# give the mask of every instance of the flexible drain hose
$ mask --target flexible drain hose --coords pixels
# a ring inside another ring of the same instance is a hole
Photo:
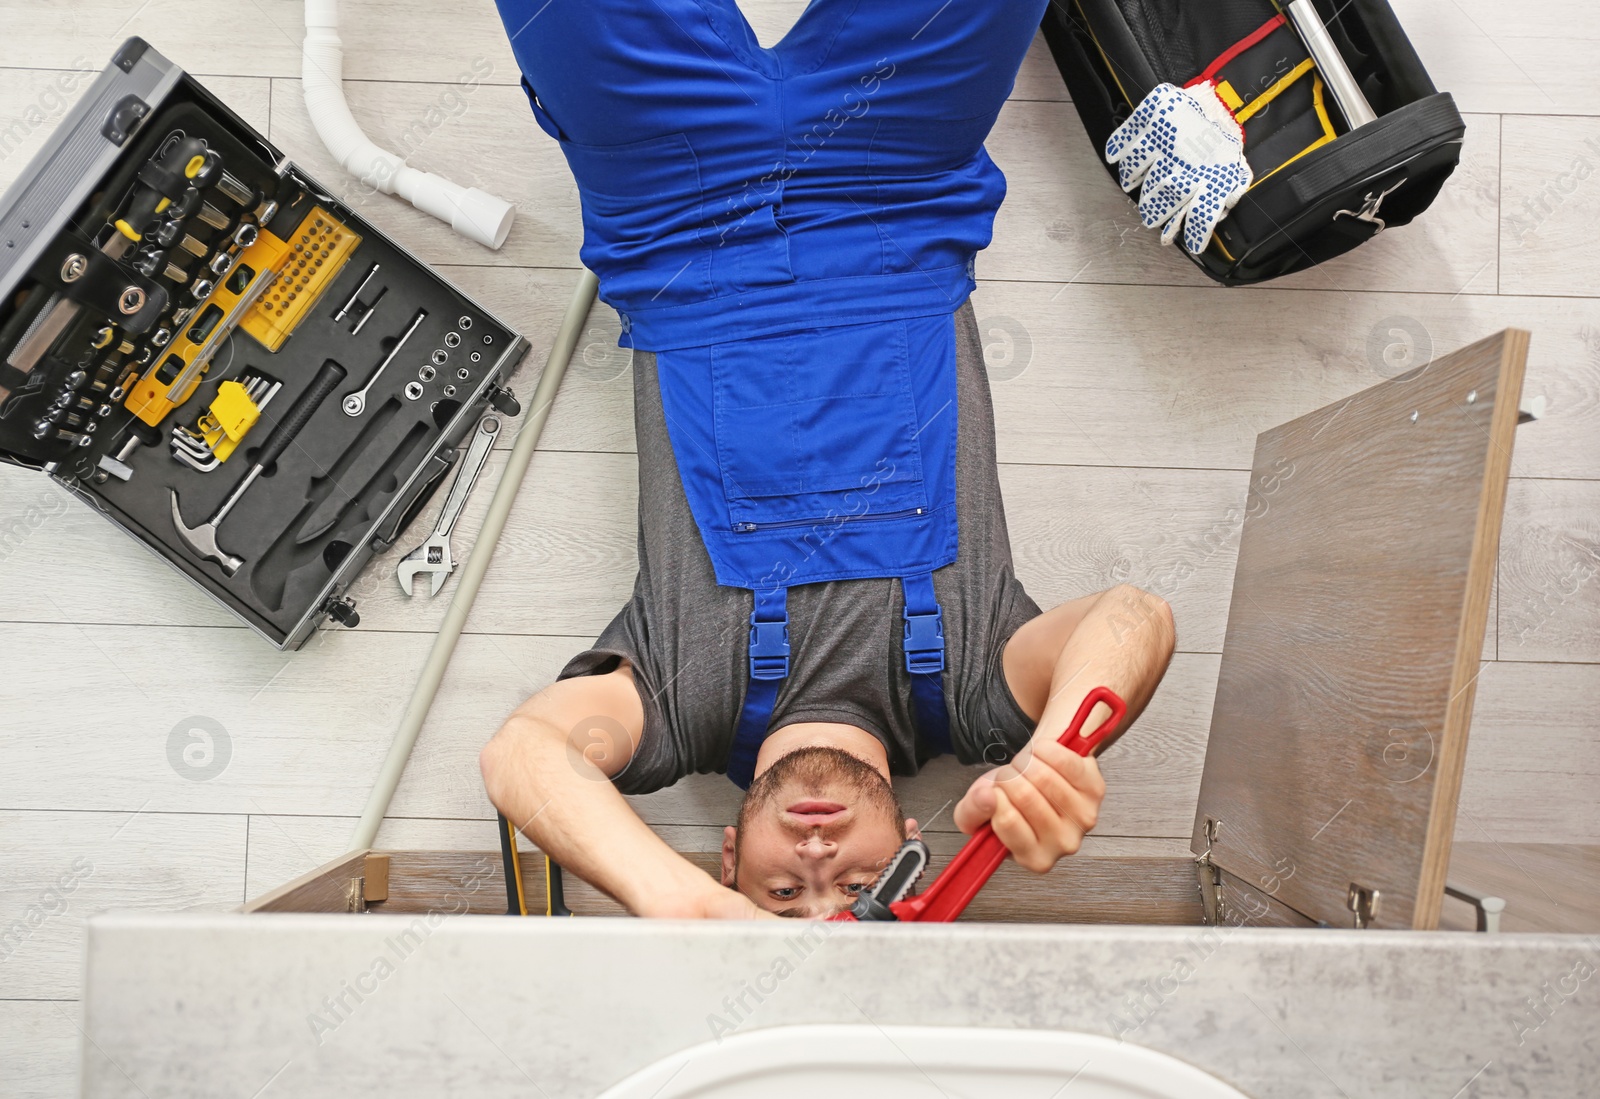
[[[351,851],[371,848],[449,663],[541,435],[586,318],[597,294],[597,278],[592,272],[583,269],[533,396],[527,417],[516,438],[479,533],[460,572],[458,585],[352,838]]]
[[[500,249],[508,234],[516,211],[508,202],[475,188],[465,188],[437,175],[407,166],[404,158],[383,149],[370,140],[351,114],[342,89],[342,43],[338,33],[337,0],[304,0],[305,34],[302,59],[302,86],[309,115],[323,143],[345,170],[383,193],[398,193],[419,209],[448,223],[458,233],[492,249]]]

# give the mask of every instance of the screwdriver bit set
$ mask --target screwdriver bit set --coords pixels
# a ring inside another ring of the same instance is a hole
[[[389,547],[426,503],[490,406],[508,416],[520,411],[505,383],[528,348],[524,339],[342,203],[177,66],[137,38],[128,40],[0,201],[0,459],[44,472],[168,562],[280,649],[298,648],[326,616],[352,626],[360,617],[346,591],[373,555]]]

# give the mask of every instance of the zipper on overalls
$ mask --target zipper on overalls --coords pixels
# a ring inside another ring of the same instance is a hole
[[[758,523],[745,521],[732,523],[732,529],[736,534],[803,526],[814,526],[830,522],[828,518],[795,519]],[[877,521],[898,519],[916,516],[924,513],[926,509],[920,507],[893,512],[847,517],[841,522]]]

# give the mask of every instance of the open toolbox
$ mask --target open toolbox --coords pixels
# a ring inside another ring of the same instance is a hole
[[[397,540],[452,465],[489,405],[515,416],[516,400],[502,385],[528,348],[522,337],[340,202],[186,73],[139,39],[129,39],[0,201],[0,458],[42,471],[145,545],[280,649],[298,648],[326,615],[353,626],[359,617],[344,593],[371,557]]]

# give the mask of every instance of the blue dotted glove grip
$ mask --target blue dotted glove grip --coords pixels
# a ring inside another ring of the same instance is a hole
[[[1140,219],[1147,228],[1162,228],[1161,243],[1170,245],[1182,229],[1185,249],[1197,255],[1207,247],[1218,223],[1251,185],[1254,176],[1244,156],[1243,133],[1208,82],[1190,90],[1164,83],[1153,89],[1108,139],[1105,154],[1108,163],[1118,164],[1119,183],[1126,192],[1142,184],[1139,202]]]

